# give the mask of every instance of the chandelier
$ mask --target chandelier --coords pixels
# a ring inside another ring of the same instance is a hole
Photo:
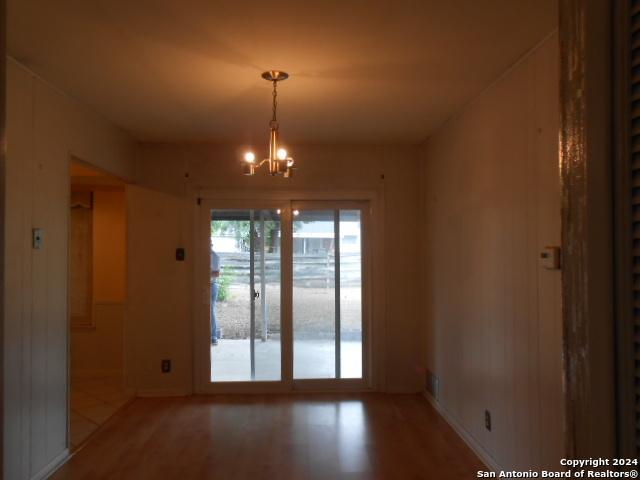
[[[273,83],[273,89],[272,118],[269,124],[270,131],[269,150],[269,154],[268,158],[263,159],[260,163],[256,163],[256,156],[253,151],[248,151],[244,154],[243,171],[245,175],[254,175],[256,170],[265,164],[268,165],[269,174],[273,176],[278,175],[288,178],[292,177],[294,166],[294,160],[289,155],[286,149],[279,145],[279,125],[277,119],[277,85],[279,81],[285,80],[290,76],[285,72],[274,70],[263,72],[262,78]]]

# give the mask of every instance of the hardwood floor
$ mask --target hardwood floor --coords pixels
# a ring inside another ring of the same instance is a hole
[[[199,396],[183,398],[137,399],[109,422],[51,478],[56,479],[234,479],[410,479],[465,480],[476,478],[475,472],[485,467],[423,397],[415,395],[352,394],[307,394],[303,395]]]

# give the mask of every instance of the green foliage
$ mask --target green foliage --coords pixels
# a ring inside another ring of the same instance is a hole
[[[233,236],[240,247],[249,242],[249,231],[250,221],[225,220],[215,220],[211,222],[211,236]]]
[[[228,300],[230,294],[229,289],[236,275],[234,269],[231,267],[226,267],[218,278],[219,289],[218,292],[218,301],[221,302]]]

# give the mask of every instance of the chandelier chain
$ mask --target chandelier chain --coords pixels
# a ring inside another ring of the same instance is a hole
[[[273,105],[272,109],[273,113],[272,120],[273,122],[277,122],[277,81],[273,80],[273,94],[272,92],[273,99]]]

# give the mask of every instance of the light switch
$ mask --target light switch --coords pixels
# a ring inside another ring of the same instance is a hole
[[[543,268],[552,270],[556,270],[561,268],[561,251],[560,247],[552,246],[545,246],[540,255],[540,263]]]
[[[37,228],[33,228],[32,231],[32,245],[33,249],[40,249],[43,247],[44,235],[43,229]]]

